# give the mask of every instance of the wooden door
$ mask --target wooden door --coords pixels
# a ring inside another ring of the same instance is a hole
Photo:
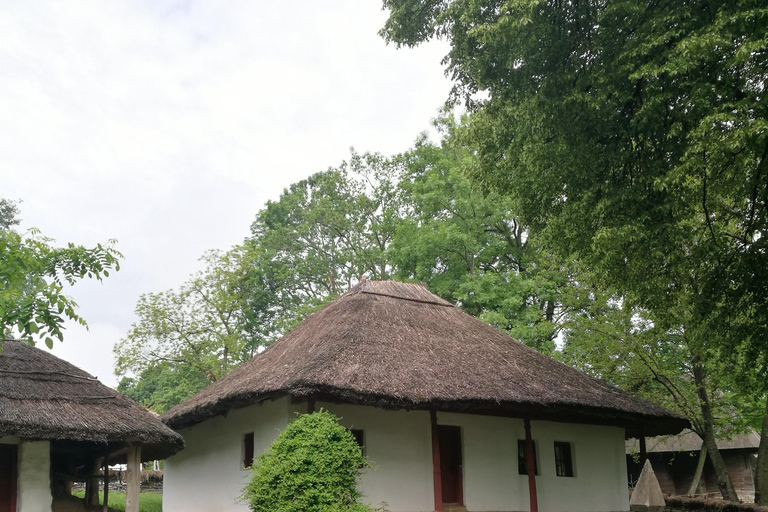
[[[442,500],[444,504],[452,504],[463,505],[462,449],[461,444],[461,427],[438,425],[441,474]]]
[[[17,445],[0,444],[0,512],[16,512],[17,474]]]

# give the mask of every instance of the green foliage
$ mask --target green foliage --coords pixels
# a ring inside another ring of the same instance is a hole
[[[161,414],[204,388],[210,382],[204,374],[190,365],[172,365],[166,362],[161,362],[149,367],[140,373],[137,378],[123,377],[117,386],[117,391],[133,399],[144,407]]]
[[[452,0],[384,0],[392,15],[381,33],[390,41],[411,46],[436,35],[447,38],[452,45],[446,63],[455,83],[453,98],[466,97],[473,111],[469,130],[480,161],[472,175],[486,186],[510,196],[519,207],[521,220],[532,227],[532,235],[561,257],[579,260],[602,290],[613,290],[631,320],[637,313],[651,322],[652,345],[672,354],[681,349],[694,376],[701,412],[707,432],[712,432],[707,389],[726,393],[728,368],[738,364],[749,374],[763,376],[744,379],[766,393],[768,292],[766,249],[768,230],[768,102],[764,101],[768,72],[768,8],[757,0],[657,3],[628,0],[572,2],[537,0]],[[684,380],[682,368],[666,377]],[[637,333],[622,334],[625,341]]]
[[[192,394],[199,384],[200,375],[213,382],[241,362],[253,356],[262,340],[257,333],[252,331],[246,312],[246,304],[255,297],[251,275],[251,259],[243,247],[236,247],[228,252],[209,251],[202,259],[207,265],[206,269],[196,274],[177,290],[142,295],[136,307],[139,322],[132,325],[126,337],[115,346],[117,375],[124,375],[131,370],[143,378],[143,372],[158,367],[161,373],[170,370],[165,376],[173,376],[171,382],[185,382],[182,392]],[[151,371],[145,377],[154,375]]]
[[[374,279],[387,279],[391,272],[391,265],[387,258],[387,249],[394,235],[395,221],[401,216],[402,205],[396,184],[399,162],[371,153],[361,155],[353,152],[349,161],[294,184],[284,191],[278,201],[269,201],[253,223],[249,247],[262,258],[273,281],[279,283],[272,306],[282,313],[277,317],[290,319],[291,325],[345,291],[364,275]]]
[[[21,221],[18,218],[19,211],[17,202],[8,200],[4,198],[0,198],[0,232],[7,232],[12,231],[14,226],[18,225]]]
[[[556,315],[559,305],[559,290],[565,283],[564,275],[529,238],[527,228],[517,220],[515,203],[508,197],[492,191],[484,191],[465,175],[478,164],[474,148],[466,144],[466,126],[455,122],[451,114],[447,113],[435,122],[444,135],[439,147],[422,137],[416,143],[415,148],[404,155],[406,170],[400,181],[406,203],[410,208],[409,215],[399,219],[398,230],[391,249],[392,261],[396,264],[398,277],[426,282],[431,291],[456,304],[469,313],[507,332],[529,345],[549,354],[555,349],[554,340],[558,330]]]
[[[300,416],[291,422],[272,444],[268,451],[257,457],[254,463],[252,479],[244,490],[243,498],[254,512],[367,512],[371,510],[359,502],[361,496],[356,487],[363,470],[370,467],[351,433],[339,424],[336,417],[324,411]]]
[[[3,339],[15,332],[27,339],[43,339],[50,349],[53,345],[53,337],[63,341],[63,324],[66,318],[87,326],[85,320],[76,313],[77,304],[64,293],[64,285],[74,285],[77,281],[86,277],[101,280],[109,275],[110,269],[119,270],[119,260],[122,256],[114,247],[114,241],[91,248],[70,244],[60,248],[51,247],[51,239],[40,236],[35,229],[22,235],[10,230],[0,232],[0,323]]]

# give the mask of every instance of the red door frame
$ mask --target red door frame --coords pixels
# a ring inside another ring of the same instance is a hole
[[[4,444],[0,444],[0,492],[0,512],[16,512],[17,488],[17,474],[18,452],[17,445]]]

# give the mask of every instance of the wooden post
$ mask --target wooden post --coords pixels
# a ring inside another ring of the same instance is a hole
[[[315,401],[312,397],[307,400],[307,414],[311,414],[315,412]]]
[[[646,441],[645,436],[642,430],[641,431],[639,438],[640,457],[640,461],[641,467],[644,466],[645,462],[647,459],[647,454]]]
[[[532,441],[530,419],[525,418],[524,421],[525,436],[526,456],[526,461],[528,478],[529,490],[530,512],[538,512],[537,494],[535,474],[535,455]]]
[[[107,447],[107,452],[104,458],[104,479],[103,506],[103,512],[108,512],[108,507],[109,485],[109,453]]]
[[[707,455],[707,450],[706,443],[703,441],[700,450],[699,458],[693,479],[690,487],[688,491],[688,496],[693,498],[696,494],[698,489],[706,459]]]
[[[141,476],[141,445],[136,446],[128,446],[127,451],[126,497],[126,503],[125,512],[139,512],[139,500]]]
[[[436,415],[436,411],[432,410],[430,412],[431,427],[432,447],[433,473],[434,497],[434,507],[436,512],[442,512],[443,508],[442,497],[442,483],[441,466],[439,440],[439,435]]]
[[[84,501],[89,505],[99,505],[98,494],[99,482],[98,473],[100,468],[99,461],[95,460],[93,463],[93,467],[91,472],[86,479],[86,485]]]

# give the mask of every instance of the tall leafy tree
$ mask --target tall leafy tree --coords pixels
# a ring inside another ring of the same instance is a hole
[[[114,348],[116,356],[116,374],[123,375],[132,372],[140,376],[158,365],[174,369],[183,367],[202,375],[212,382],[255,354],[263,340],[257,332],[250,331],[245,307],[253,292],[250,277],[250,260],[246,251],[240,246],[226,252],[210,251],[201,258],[207,266],[176,290],[142,295],[136,307],[138,321],[132,325],[127,335]]]
[[[399,183],[410,211],[401,219],[391,252],[399,277],[426,282],[431,291],[456,304],[469,313],[502,329],[529,345],[549,354],[554,350],[562,309],[559,300],[559,288],[565,284],[564,276],[529,238],[527,227],[520,222],[515,214],[516,205],[510,197],[482,189],[477,183],[467,179],[467,173],[478,163],[474,150],[464,142],[463,131],[466,127],[457,123],[451,114],[446,114],[435,122],[444,135],[439,146],[430,142],[423,135],[416,143],[415,148],[403,155],[406,169]]]
[[[396,220],[400,217],[403,208],[397,183],[398,162],[373,153],[358,154],[353,152],[349,161],[294,184],[284,191],[278,201],[270,201],[257,215],[248,245],[260,253],[271,273],[279,275],[280,288],[276,305],[286,317],[296,320],[345,291],[364,275],[374,279],[386,279],[392,271],[387,255],[387,249],[394,235]]]
[[[466,98],[476,111],[472,122],[481,161],[475,177],[518,200],[524,220],[561,255],[579,258],[633,305],[651,313],[657,329],[679,333],[686,348],[704,424],[704,435],[724,498],[736,498],[715,443],[709,368],[717,365],[723,351],[739,351],[765,358],[765,312],[768,308],[765,244],[768,225],[768,137],[765,94],[768,64],[768,11],[763,2],[751,0],[704,2],[566,2],[538,0],[458,0],[443,2],[424,0],[384,0],[391,14],[382,34],[399,44],[413,45],[437,35],[452,42],[446,65],[455,82],[454,98]]]

